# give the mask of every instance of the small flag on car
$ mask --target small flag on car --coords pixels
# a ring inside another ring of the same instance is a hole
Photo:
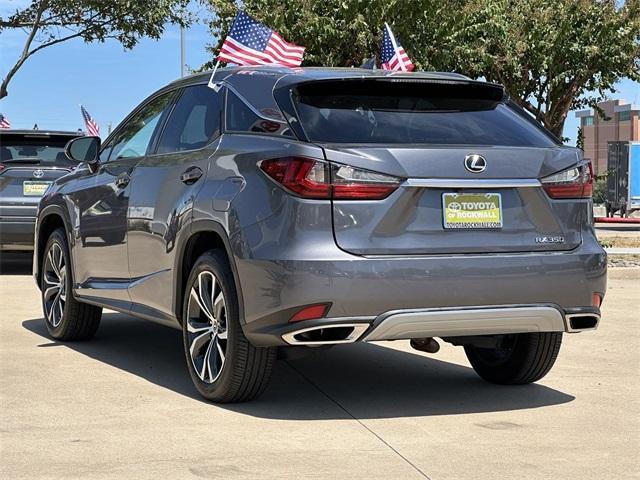
[[[274,64],[292,67],[299,66],[303,58],[305,48],[286,41],[275,31],[257,21],[243,11],[239,11],[233,23],[230,32],[223,43],[217,59],[219,61],[241,65],[263,65]]]
[[[0,113],[0,129],[10,129],[11,127],[11,125],[7,117]]]
[[[84,107],[80,104],[81,111],[85,124],[88,135],[93,136],[100,136],[99,127],[97,123]]]
[[[397,71],[412,71],[415,67],[402,47],[396,39],[388,24],[386,22],[383,32],[383,39],[381,49],[381,65],[384,70]]]

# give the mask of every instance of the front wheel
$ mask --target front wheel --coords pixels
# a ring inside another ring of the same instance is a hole
[[[499,336],[497,348],[480,348],[469,345],[465,347],[465,352],[473,368],[480,377],[492,383],[507,385],[512,384],[526,384],[534,382],[544,377],[553,366],[558,355],[562,340],[562,332],[540,332],[505,335]]]
[[[50,236],[45,247],[41,268],[42,276],[41,281],[42,303],[46,326],[49,333],[53,338],[64,341],[83,340],[90,339],[96,332],[99,326],[102,312],[102,308],[78,302],[73,296],[70,256],[64,229],[56,229]]]
[[[213,250],[199,257],[192,270],[186,286],[183,310],[183,341],[189,373],[195,386],[201,395],[210,400],[222,403],[238,402],[250,400],[261,394],[266,387],[276,355],[276,348],[254,347],[244,335],[239,321],[238,302],[232,274],[226,258],[218,251]]]

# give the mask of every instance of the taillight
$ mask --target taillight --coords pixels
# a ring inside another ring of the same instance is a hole
[[[582,164],[546,177],[541,180],[542,185],[544,189],[551,198],[558,199],[583,198],[591,198],[593,189],[593,174],[591,162],[587,162]]]
[[[0,165],[0,174],[5,170],[6,166],[1,164]]]
[[[303,157],[286,157],[261,161],[260,167],[268,176],[288,190],[304,198],[315,199],[358,200],[377,200],[385,198],[399,187],[400,179],[395,177],[349,166],[330,164],[326,162]]]
[[[282,186],[304,198],[321,199],[325,199],[330,198],[331,191],[327,164],[311,159],[299,157],[287,157],[275,159],[265,160],[260,164],[260,168],[270,177]]]

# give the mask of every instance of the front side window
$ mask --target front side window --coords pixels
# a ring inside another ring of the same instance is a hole
[[[113,146],[109,156],[109,160],[128,158],[140,157],[145,155],[150,142],[161,118],[162,114],[169,104],[173,96],[173,91],[165,94],[161,95],[150,102],[134,115],[120,130],[113,142]]]
[[[220,120],[223,102],[223,91],[217,92],[205,85],[195,85],[197,86],[186,87],[183,92],[170,115],[160,139],[156,153],[166,153],[199,149],[207,145],[211,139],[218,135],[220,131]]]

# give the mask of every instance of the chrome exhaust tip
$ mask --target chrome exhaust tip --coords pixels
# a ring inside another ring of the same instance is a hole
[[[575,333],[597,329],[600,319],[600,314],[586,312],[584,313],[565,314],[566,331],[570,333]]]
[[[357,341],[370,326],[366,323],[339,323],[341,324],[322,325],[314,326],[292,331],[282,335],[282,339],[287,343],[291,345],[306,345],[310,346],[317,345],[328,345],[350,343]]]

